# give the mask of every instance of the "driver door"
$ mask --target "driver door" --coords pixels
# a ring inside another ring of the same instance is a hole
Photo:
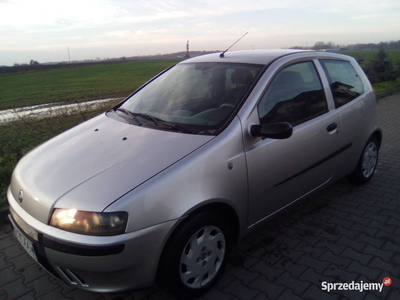
[[[291,65],[280,70],[273,78],[258,104],[257,113],[260,124],[279,122],[290,122],[293,127],[293,133],[291,137],[281,140],[254,138],[245,147],[246,156],[248,167],[249,193],[249,227],[256,223],[329,182],[335,169],[336,163],[336,155],[342,151],[339,133],[341,119],[334,109],[329,111],[324,91],[317,71],[312,60]]]

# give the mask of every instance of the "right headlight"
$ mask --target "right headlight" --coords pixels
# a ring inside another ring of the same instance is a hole
[[[93,212],[79,211],[75,209],[60,209],[58,208],[54,210],[50,220],[50,225],[71,232],[89,235],[104,236],[115,235],[124,233],[125,231],[128,219],[128,212],[113,212],[109,213],[99,212]]]

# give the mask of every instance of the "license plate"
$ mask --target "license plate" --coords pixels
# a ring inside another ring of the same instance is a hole
[[[19,230],[17,226],[14,226],[14,233],[16,237],[22,246],[28,253],[33,259],[37,261],[37,258],[35,250],[33,246],[33,243]]]

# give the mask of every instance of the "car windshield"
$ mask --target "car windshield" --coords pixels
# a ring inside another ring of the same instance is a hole
[[[131,123],[140,126],[148,126],[162,129],[179,131],[188,133],[205,134],[213,134],[226,123],[253,83],[263,66],[259,65],[222,63],[185,63],[177,65],[158,77],[133,95],[115,111],[124,118],[136,119]]]

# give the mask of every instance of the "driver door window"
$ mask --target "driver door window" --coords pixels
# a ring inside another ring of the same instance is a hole
[[[322,85],[314,65],[312,62],[302,62],[287,67],[283,69],[275,76],[260,102],[258,106],[258,112],[261,124],[277,122],[288,122],[295,126],[327,112],[328,109]]]

